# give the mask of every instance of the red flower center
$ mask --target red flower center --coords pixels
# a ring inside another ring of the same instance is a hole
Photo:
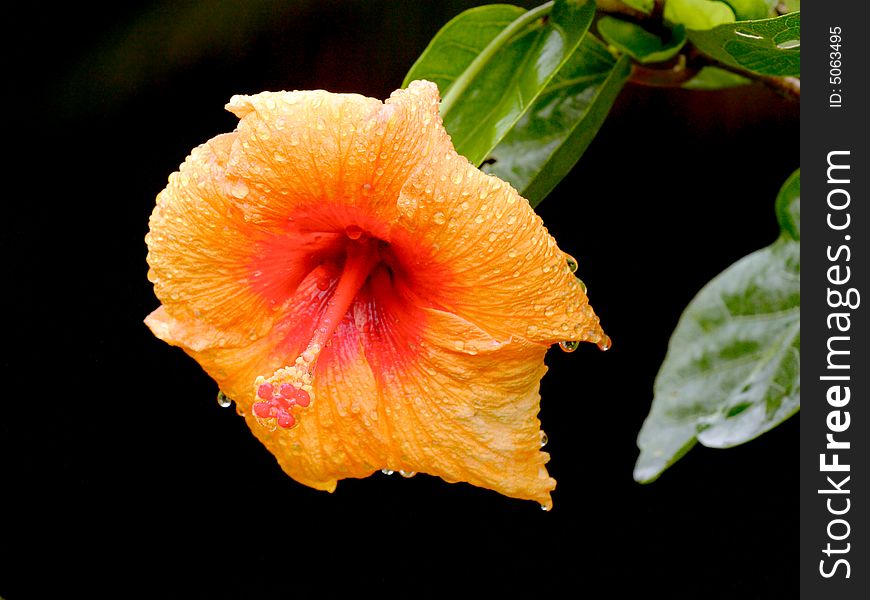
[[[330,343],[337,330],[349,314],[360,334],[375,333],[372,327],[384,317],[384,308],[395,304],[396,285],[407,288],[403,270],[391,246],[358,225],[344,227],[344,233],[329,231],[293,235],[297,243],[291,248],[283,247],[283,254],[298,264],[285,265],[272,274],[285,276],[283,283],[268,277],[256,282],[261,289],[272,294],[294,294],[287,274],[294,274],[296,279],[304,280],[313,275],[319,291],[328,297],[325,306],[308,326],[310,333],[307,343],[293,365],[281,367],[270,378],[258,377],[255,384],[257,401],[253,406],[253,413],[268,426],[275,424],[286,429],[296,425],[299,410],[309,406],[315,395],[311,385],[316,363],[321,353]],[[273,256],[265,256],[263,264],[278,265]],[[298,252],[300,248],[308,249],[302,256]]]

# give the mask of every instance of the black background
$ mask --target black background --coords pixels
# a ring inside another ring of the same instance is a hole
[[[487,491],[422,475],[407,480],[397,476],[343,481],[331,496],[289,480],[232,409],[218,408],[215,384],[185,354],[153,338],[141,320],[158,305],[146,277],[144,234],[155,197],[192,147],[235,126],[236,119],[222,108],[231,95],[271,89],[324,89],[386,98],[440,26],[473,2],[257,2],[166,3],[18,8],[8,13],[3,40],[4,132],[3,223],[4,394],[0,424],[0,596],[8,600],[65,596],[187,598],[263,598],[379,592],[384,597],[412,597],[430,592],[547,593],[606,597],[653,593],[673,598],[795,598],[798,586],[798,417],[745,446],[725,451],[697,447],[651,486],[632,481],[636,435],[650,406],[653,381],[681,311],[703,284],[738,258],[773,241],[778,233],[772,204],[780,185],[798,165],[798,107],[759,87],[713,93],[626,87],[602,130],[580,163],[538,210],[563,249],[577,258],[592,301],[615,345],[607,354],[587,346],[570,355],[550,350],[540,417],[549,436],[550,472],[558,481],[552,512]]]

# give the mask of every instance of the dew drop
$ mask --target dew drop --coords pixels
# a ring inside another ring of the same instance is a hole
[[[576,277],[577,282],[580,286],[584,293],[587,293],[588,288],[587,287],[585,283],[581,279],[577,278]]]
[[[578,268],[578,264],[576,259],[566,253],[565,257],[567,265],[569,269],[572,273],[576,272]]]
[[[559,343],[559,345],[561,350],[567,353],[573,352],[579,347],[580,343],[579,341],[563,341]]]
[[[414,471],[408,471],[400,470],[399,472],[402,477],[409,478],[414,477],[417,473]]]
[[[385,468],[381,470],[382,473],[389,476],[394,474],[394,471],[386,468]]]
[[[612,344],[610,337],[605,334],[604,338],[597,344],[598,348],[602,351],[606,351],[610,349]]]
[[[454,343],[454,348],[458,351],[463,351],[465,347],[465,345],[464,341],[460,340],[456,340]]]
[[[349,225],[351,226],[346,227],[345,231],[348,238],[352,240],[359,240],[363,233],[363,230],[357,226],[353,225]]]
[[[546,433],[542,431],[541,434],[540,446],[543,447],[548,443],[548,437]]]
[[[232,400],[228,397],[220,390],[217,395],[217,402],[219,406],[223,408],[229,408],[232,404]]]
[[[446,217],[444,213],[439,211],[440,212],[436,212],[433,216],[433,220],[435,224],[441,225],[445,223],[446,221]]]
[[[231,194],[238,199],[242,199],[246,197],[249,191],[247,185],[243,181],[239,180],[232,184],[231,190]]]
[[[548,512],[550,511],[552,507],[550,506],[544,505],[540,505],[541,510]]]

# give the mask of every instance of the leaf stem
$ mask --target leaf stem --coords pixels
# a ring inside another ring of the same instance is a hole
[[[631,18],[638,21],[651,21],[649,20],[661,21],[663,12],[664,0],[655,0],[652,10],[648,15],[642,11],[632,7],[620,0],[596,0],[596,5],[598,12],[605,13],[620,14]]]
[[[661,69],[634,63],[629,81],[642,85],[657,87],[679,87],[695,76],[704,66],[712,66],[741,76],[764,85],[789,100],[800,102],[800,79],[795,77],[778,77],[758,74],[729,65],[711,58],[699,52],[696,48],[687,44],[685,51],[666,63],[661,63]]]
[[[800,102],[800,78],[788,76],[780,77],[759,74],[744,70],[715,60],[705,56],[702,58],[710,65],[745,77],[764,85],[789,100]]]
[[[495,54],[519,31],[537,19],[547,15],[551,12],[554,2],[550,1],[527,12],[520,16],[495,37],[473,61],[468,67],[453,83],[448,89],[442,100],[440,110],[442,118],[450,111],[457,100]]]

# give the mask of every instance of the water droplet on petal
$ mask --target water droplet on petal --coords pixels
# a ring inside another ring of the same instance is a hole
[[[363,233],[363,230],[357,226],[353,225],[349,225],[351,226],[346,227],[345,231],[348,238],[352,240],[359,240]]]
[[[249,191],[247,185],[243,181],[239,180],[232,184],[231,189],[231,194],[238,199],[242,199],[246,197]]]
[[[588,289],[586,285],[581,279],[577,278],[576,277],[577,282],[580,286],[584,293],[588,293]]]
[[[381,470],[382,473],[389,476],[390,475],[394,474],[394,471],[389,469],[388,469],[385,468]]]
[[[550,506],[544,505],[540,505],[542,511],[548,512],[550,511],[552,507]]]
[[[573,352],[579,347],[580,343],[579,341],[563,341],[559,343],[559,345],[561,350],[567,353]]]
[[[604,338],[597,344],[598,348],[602,351],[606,351],[610,349],[612,344],[610,337],[605,334]]]
[[[548,443],[548,437],[546,433],[542,431],[541,433],[541,437],[540,446],[543,447]]]
[[[436,212],[433,216],[433,220],[436,224],[440,225],[445,223],[446,221],[446,217],[444,213],[439,211],[440,212]]]
[[[229,408],[232,404],[232,400],[228,397],[220,390],[217,395],[217,402],[219,406],[223,408]]]
[[[399,472],[402,477],[409,478],[414,477],[417,473],[414,471],[408,471],[400,470]]]

